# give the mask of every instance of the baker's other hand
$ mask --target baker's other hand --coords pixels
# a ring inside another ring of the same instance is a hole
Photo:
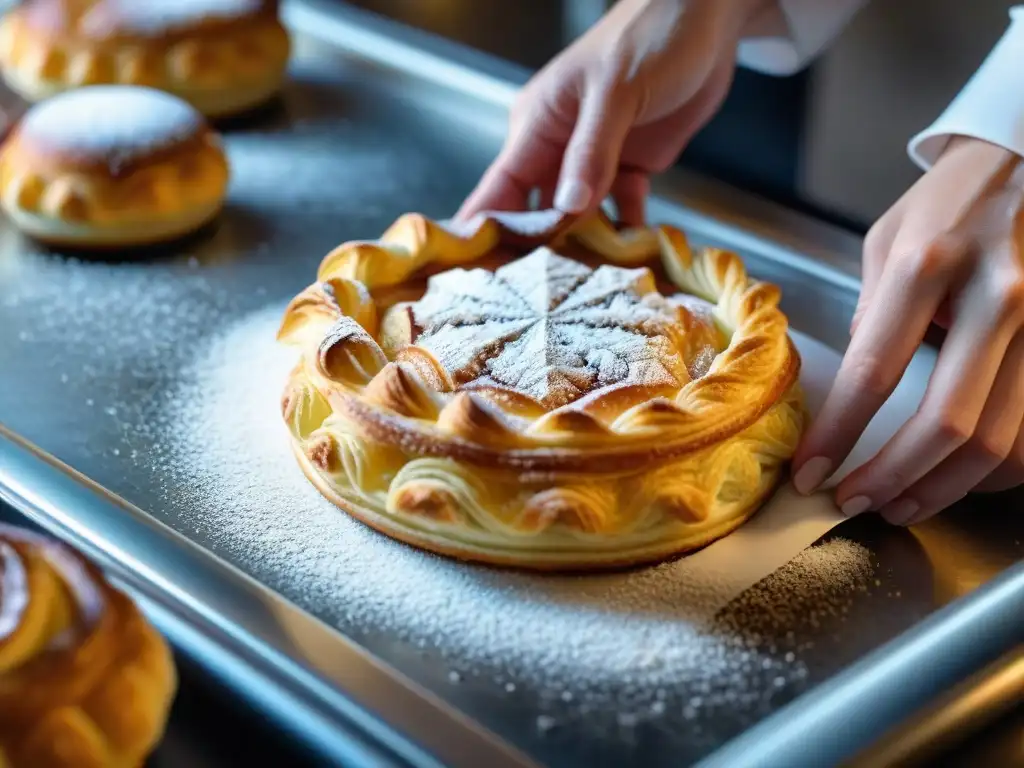
[[[933,167],[873,226],[864,243],[863,288],[851,330],[852,338],[832,390],[794,457],[794,485],[803,493],[814,491],[845,459],[874,415],[894,390],[933,320],[948,330],[920,407],[876,456],[845,478],[836,488],[836,500],[847,517],[875,509],[892,524],[917,524],[975,490],[1000,490],[1024,483],[1024,218],[1019,180],[1010,179],[1021,160],[1007,150],[973,138],[956,137]]]
[[[666,170],[720,105],[732,80],[738,41],[772,0],[620,0],[598,23],[539,72],[522,90],[512,110],[506,144],[457,215],[462,221],[484,210],[524,210],[534,189],[540,190],[540,205],[579,214],[596,208],[611,194],[621,221],[630,226],[644,222],[644,199],[649,187],[648,175]]]

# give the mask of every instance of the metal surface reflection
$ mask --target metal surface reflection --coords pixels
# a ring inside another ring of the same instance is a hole
[[[849,521],[834,533],[861,543],[874,555],[877,584],[852,596],[847,620],[794,630],[794,643],[811,646],[805,687],[726,718],[686,719],[680,709],[637,738],[567,729],[551,738],[537,731],[539,691],[507,691],[479,683],[450,686],[441,654],[387,634],[368,635],[345,618],[336,601],[320,601],[260,563],[240,574],[238,552],[218,544],[186,514],[191,488],[161,466],[161,443],[146,426],[192,354],[216,329],[299,292],[323,255],[341,241],[377,234],[406,209],[443,219],[454,210],[500,145],[509,104],[525,72],[436,39],[425,38],[335,5],[293,2],[285,7],[297,41],[291,82],[278,108],[226,129],[228,150],[238,169],[231,207],[216,229],[158,259],[128,263],[83,262],[37,248],[3,225],[0,257],[0,423],[92,480],[89,490],[47,459],[29,460],[21,438],[0,441],[0,493],[38,521],[81,545],[179,620],[181,639],[236,663],[235,683],[264,688],[260,700],[270,714],[287,720],[295,701],[314,702],[324,722],[342,729],[342,702],[352,697],[374,722],[384,720],[410,739],[466,763],[466,744],[476,744],[476,765],[516,764],[510,753],[491,743],[463,712],[534,759],[552,764],[671,764],[698,759],[760,721],[783,733],[774,717],[797,693],[827,692],[840,671],[890,641],[895,655],[906,632],[944,606],[1022,558],[1022,493],[966,500],[944,521],[930,523],[914,534],[881,526],[877,518]],[[697,242],[715,242],[739,250],[754,273],[780,284],[792,325],[841,350],[857,295],[856,238],[681,171],[662,180],[650,215],[688,230]],[[973,649],[987,652],[1005,636],[980,624]],[[1001,603],[982,602],[992,627],[999,627]],[[919,656],[896,655],[912,676],[923,662]],[[951,606],[947,623],[974,606],[968,601]],[[836,711],[832,729],[842,729],[843,716]],[[943,677],[921,680],[940,687]]]

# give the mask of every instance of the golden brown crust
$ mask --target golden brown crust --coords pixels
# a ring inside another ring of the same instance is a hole
[[[278,18],[278,0],[148,0],[141,2],[134,0],[26,0],[16,10],[16,15],[26,30],[50,38],[77,38],[109,42],[144,39],[179,40],[198,35],[220,34],[240,23]]]
[[[30,0],[10,12],[0,25],[0,59],[8,85],[32,102],[62,91],[85,85],[106,84],[142,85],[162,89],[184,98],[208,116],[221,116],[250,109],[275,94],[282,82],[290,50],[288,34],[278,19],[277,3],[264,0],[70,0]]]
[[[669,227],[619,231],[602,215],[581,220],[546,212],[486,216],[459,230],[416,215],[401,217],[379,241],[343,244],[323,260],[318,282],[300,294],[287,308],[278,337],[302,351],[281,404],[296,454],[307,476],[328,499],[366,524],[405,543],[464,560],[541,570],[589,570],[640,565],[699,548],[741,525],[773,491],[799,441],[806,419],[798,380],[800,361],[778,304],[778,288],[749,280],[738,256],[714,248],[693,253],[682,233]],[[485,266],[476,270],[451,269],[472,262]],[[541,245],[527,257],[515,254]]]
[[[149,89],[111,86],[80,89],[31,108],[0,149],[0,204],[17,225],[31,235],[46,242],[85,246],[129,246],[175,238],[194,230],[214,216],[221,208],[229,179],[229,168],[218,137],[195,110],[173,96]]]
[[[0,763],[6,766],[127,766],[141,764],[162,736],[177,683],[170,649],[126,596],[109,585],[97,569],[67,547],[29,532],[0,524]]]

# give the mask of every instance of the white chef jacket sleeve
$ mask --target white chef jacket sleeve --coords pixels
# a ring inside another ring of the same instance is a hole
[[[1024,4],[1010,9],[1011,25],[978,70],[937,120],[910,140],[908,150],[911,157],[922,169],[927,170],[938,158],[951,138],[958,135],[977,138],[1005,148],[1024,157]]]
[[[737,48],[737,60],[740,65],[763,73],[782,76],[794,74],[813,60],[840,32],[867,0],[776,0],[752,22]]]

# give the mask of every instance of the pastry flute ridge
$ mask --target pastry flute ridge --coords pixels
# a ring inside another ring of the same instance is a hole
[[[351,515],[397,540],[464,560],[544,570],[586,570],[648,563],[701,547],[740,526],[771,495],[798,443],[806,418],[798,380],[800,361],[779,305],[779,288],[750,279],[739,256],[713,247],[694,251],[681,231],[667,226],[620,230],[603,213],[581,218],[547,211],[521,214],[487,213],[462,226],[407,213],[378,240],[344,243],[323,259],[316,282],[289,303],[278,338],[301,351],[282,398],[282,410],[299,464],[321,493]]]

